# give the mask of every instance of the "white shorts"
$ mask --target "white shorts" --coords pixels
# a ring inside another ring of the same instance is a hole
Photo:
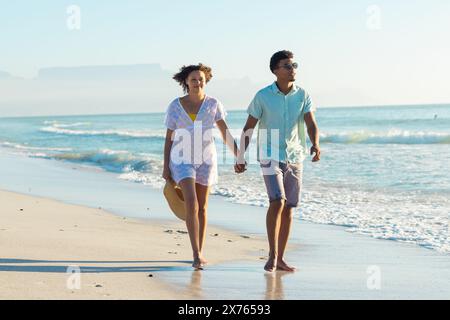
[[[182,180],[186,178],[191,178],[195,179],[195,182],[206,186],[210,186],[217,183],[217,166],[218,165],[204,162],[200,165],[188,164],[183,163],[179,164],[175,164],[170,162],[169,166],[173,180],[178,184]]]

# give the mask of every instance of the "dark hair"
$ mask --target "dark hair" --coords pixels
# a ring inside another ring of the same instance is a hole
[[[212,76],[212,69],[209,67],[201,63],[197,64],[199,65],[190,65],[181,67],[179,72],[174,75],[173,78],[175,80],[182,86],[185,93],[189,92],[189,89],[186,83],[186,80],[191,72],[196,71],[202,71],[205,75],[206,84],[207,83],[211,80]]]
[[[270,69],[272,73],[273,73],[276,68],[277,68],[279,61],[290,58],[291,59],[294,57],[293,53],[287,50],[281,50],[283,51],[279,51],[273,54],[270,60]]]

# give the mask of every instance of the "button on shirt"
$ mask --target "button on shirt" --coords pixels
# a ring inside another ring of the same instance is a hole
[[[257,160],[264,159],[270,159],[283,162],[298,163],[303,161],[308,154],[306,142],[306,132],[304,120],[304,114],[315,111],[310,97],[306,91],[294,84],[290,92],[286,95],[280,91],[275,81],[273,84],[258,91],[248,108],[246,113],[259,120],[257,140]]]

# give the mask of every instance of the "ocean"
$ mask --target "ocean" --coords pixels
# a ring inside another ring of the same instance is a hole
[[[319,108],[316,115],[321,134],[322,160],[318,163],[312,163],[309,158],[305,160],[301,207],[295,212],[295,218],[325,224],[345,226],[347,231],[384,239],[407,242],[442,252],[450,252],[449,222],[450,206],[450,105]],[[116,174],[117,178],[146,185],[150,188],[161,189],[165,181],[161,178],[163,159],[163,148],[165,136],[164,113],[73,116],[54,116],[19,118],[0,118],[0,147],[2,151],[33,158],[54,159],[68,163],[76,163],[90,169],[97,168],[98,175],[105,171]],[[234,173],[232,156],[222,143],[216,131],[216,144],[219,159],[219,177],[219,183],[212,189],[212,193],[232,202],[248,205],[267,207],[268,202],[258,163],[251,162],[247,171],[240,175]],[[245,111],[228,110],[227,123],[234,137],[238,139],[247,116]],[[254,158],[256,133],[254,134],[249,157]]]

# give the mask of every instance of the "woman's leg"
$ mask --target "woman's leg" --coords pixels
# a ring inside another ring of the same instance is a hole
[[[210,189],[209,186],[201,185],[203,184],[195,183],[197,198],[198,204],[199,234],[199,247],[201,254],[202,251],[206,234],[207,218],[207,210],[209,193]],[[204,259],[202,263],[207,263]]]
[[[199,219],[198,215],[199,209],[196,190],[195,183],[195,179],[191,178],[187,178],[182,180],[178,183],[182,191],[185,203],[186,213],[187,213],[186,220],[186,224],[188,231],[193,252],[193,256],[194,260],[193,267],[197,268],[201,267],[200,257],[201,257],[200,249],[199,236]]]

